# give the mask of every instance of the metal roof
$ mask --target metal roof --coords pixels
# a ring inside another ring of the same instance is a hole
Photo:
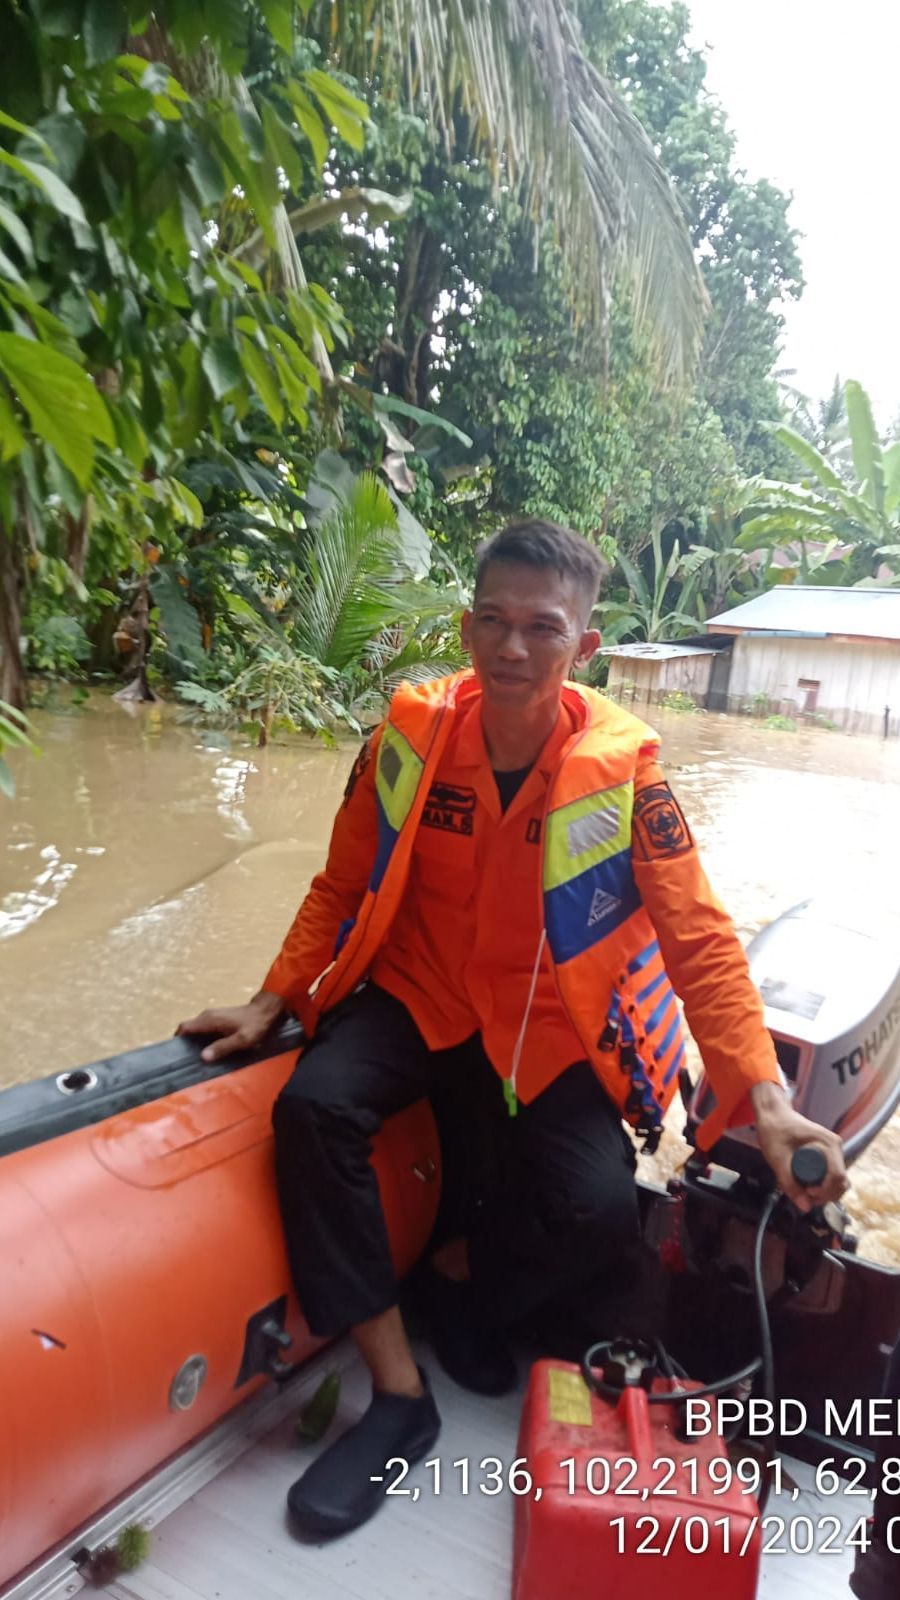
[[[636,642],[603,649],[599,652],[602,656],[647,659],[664,661],[681,657],[709,655],[717,653],[713,646],[696,646],[665,642],[657,643]]]
[[[900,641],[900,588],[850,588],[789,585],[776,587],[728,611],[708,619],[707,626],[711,631],[720,630],[823,637],[838,635]]]

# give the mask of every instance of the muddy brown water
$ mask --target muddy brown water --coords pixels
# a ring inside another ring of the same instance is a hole
[[[0,1086],[32,1079],[164,1038],[181,1019],[212,1003],[240,1003],[258,987],[314,871],[320,866],[355,746],[331,750],[312,744],[275,744],[263,752],[179,722],[171,708],[148,707],[131,714],[95,696],[86,707],[67,713],[37,712],[33,719],[41,758],[14,755],[17,797],[0,801],[0,988],[3,1028]],[[652,719],[662,734],[665,766],[698,839],[710,877],[745,939],[786,907],[825,889],[900,902],[900,851],[898,845],[900,743],[805,728],[795,734],[767,729],[746,719],[656,711]],[[900,1117],[896,1117],[854,1168],[849,1203],[866,1256],[900,1264],[900,1201],[894,1176],[900,1162]],[[671,1131],[647,1170],[661,1176],[675,1169],[684,1155],[674,1110]]]

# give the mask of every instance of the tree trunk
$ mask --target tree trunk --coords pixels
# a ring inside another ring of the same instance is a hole
[[[86,498],[77,519],[65,512],[64,516],[67,538],[67,563],[81,582],[84,578],[90,523],[90,499]]]
[[[20,646],[21,622],[21,596],[15,549],[10,531],[0,522],[0,698],[19,710],[24,710],[27,698],[27,681]]]
[[[434,314],[439,302],[445,263],[438,234],[421,219],[415,219],[408,228],[398,272],[393,349],[398,354],[402,350],[402,359],[387,376],[391,389],[409,403],[428,410],[431,406],[431,339],[434,329]]]

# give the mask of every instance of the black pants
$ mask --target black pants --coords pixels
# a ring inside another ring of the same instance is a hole
[[[507,1328],[557,1293],[574,1288],[637,1249],[638,1218],[633,1149],[614,1106],[586,1061],[575,1063],[514,1117],[507,1116],[500,1082],[476,1038],[450,1050],[430,1052],[405,1007],[371,983],[326,1015],[274,1107],[277,1179],[291,1269],[303,1311],[314,1334],[332,1336],[395,1305],[397,1288],[375,1174],[370,1162],[371,1140],[385,1118],[424,1097],[431,1098],[441,1131],[445,1183],[439,1225],[444,1238],[460,1232],[468,1238],[472,1281],[487,1319]]]

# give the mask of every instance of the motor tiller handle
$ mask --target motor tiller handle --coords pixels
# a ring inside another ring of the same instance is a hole
[[[826,1156],[820,1148],[813,1145],[801,1147],[794,1152],[791,1161],[791,1172],[796,1182],[803,1187],[808,1188],[815,1187],[824,1181],[828,1169]]]

